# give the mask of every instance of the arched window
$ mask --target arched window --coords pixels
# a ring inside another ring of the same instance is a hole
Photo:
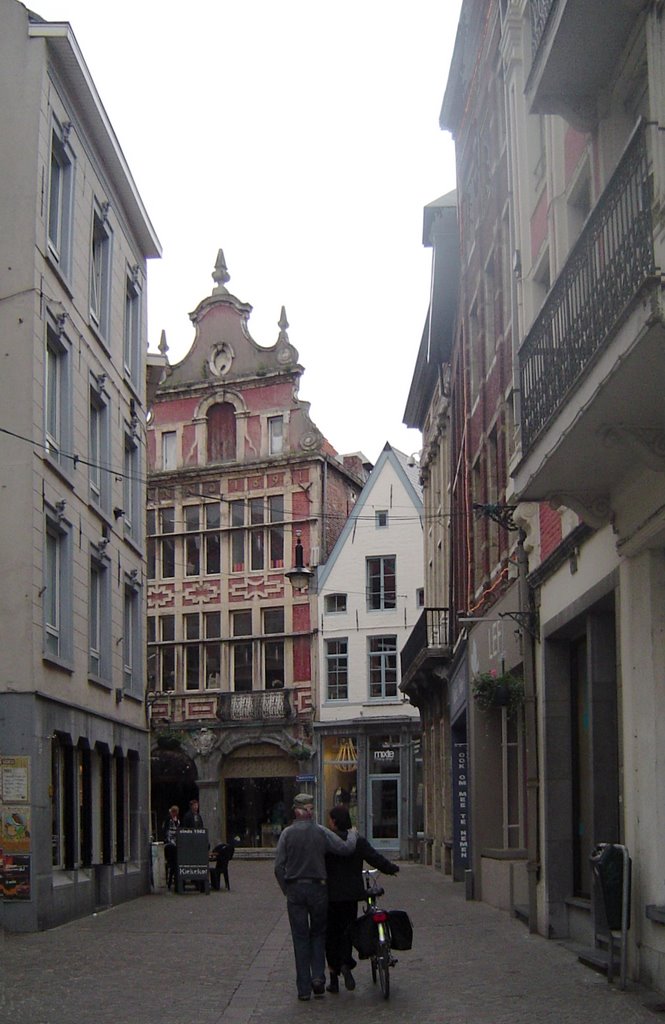
[[[236,459],[236,433],[235,408],[229,403],[220,403],[210,407],[207,413],[207,463],[225,462],[232,461]]]

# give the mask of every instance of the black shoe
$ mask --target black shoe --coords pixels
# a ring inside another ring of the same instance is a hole
[[[312,991],[315,998],[320,998],[324,996],[325,992],[325,980],[317,980],[312,982]]]
[[[330,982],[326,987],[326,991],[336,994],[339,993],[339,985],[338,974],[331,972],[330,975]]]
[[[344,981],[345,986],[347,990],[354,990],[356,986],[355,980],[352,973],[351,969],[346,965],[342,965],[341,971]]]
[[[298,1000],[303,1001],[308,1001],[310,1000],[310,996],[311,995],[308,994],[304,995],[298,995]]]

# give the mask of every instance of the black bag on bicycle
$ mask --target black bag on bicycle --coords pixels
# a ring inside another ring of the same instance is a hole
[[[388,912],[389,920],[389,928],[391,939],[391,948],[397,950],[410,950],[412,947],[413,935],[413,927],[410,919],[406,911],[400,910],[391,910]]]
[[[360,959],[365,959],[372,955],[376,950],[378,935],[377,925],[372,919],[371,914],[364,914],[356,919],[351,927],[351,937],[352,943],[359,955]]]

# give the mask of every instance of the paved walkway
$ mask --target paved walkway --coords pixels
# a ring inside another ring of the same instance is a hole
[[[371,981],[369,965],[362,961],[356,970],[357,990],[304,1003],[296,1000],[294,964],[284,900],[272,876],[272,862],[234,860],[230,865],[232,892],[155,894],[44,933],[0,937],[0,1024],[287,1024],[327,1019],[339,1024],[521,1024],[587,1024],[654,1024],[665,1005],[665,997],[630,986],[626,993],[608,985],[605,978],[584,967],[561,945],[529,934],[526,928],[503,912],[464,899],[463,887],[420,865],[404,864],[398,876],[386,879],[386,905],[408,909],[414,925],[414,950],[401,953],[391,977],[391,999],[386,1003]]]

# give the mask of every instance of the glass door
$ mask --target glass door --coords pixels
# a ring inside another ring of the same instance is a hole
[[[379,776],[369,776],[369,831],[368,840],[378,849],[399,849],[400,823],[400,775],[389,775],[383,774]]]

